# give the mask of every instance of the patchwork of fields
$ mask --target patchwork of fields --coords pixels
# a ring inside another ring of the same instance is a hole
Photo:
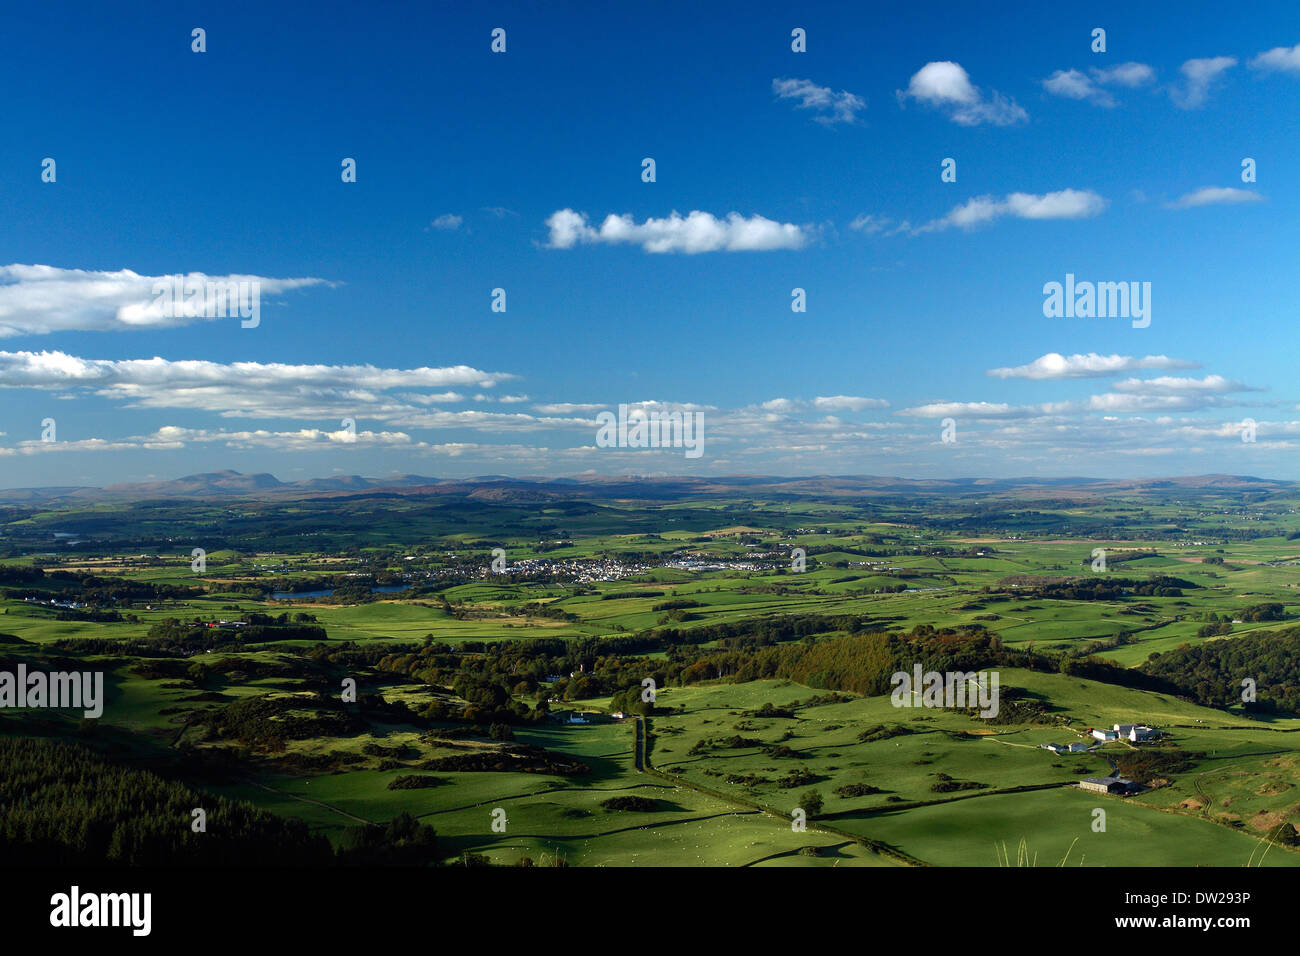
[[[99,721],[56,709],[0,712],[0,734],[63,739],[302,823],[337,846],[405,814],[437,831],[437,852],[426,862],[594,866],[957,865],[1285,866],[1300,863],[1285,827],[1300,818],[1300,718],[1249,706],[1205,706],[1207,688],[1159,686],[1145,669],[1153,656],[1284,632],[1300,611],[1300,501],[1287,496],[1137,494],[1059,501],[874,502],[739,498],[484,508],[403,501],[378,516],[367,503],[327,512],[299,505],[248,504],[266,523],[228,519],[197,570],[190,555],[213,537],[214,516],[200,506],[167,505],[172,524],[133,504],[10,509],[0,539],[0,654],[8,664],[103,671],[107,699]],[[865,693],[819,671],[798,681],[770,674],[815,649],[873,633],[897,652],[908,640],[974,642],[996,657],[1003,696],[1033,705],[993,722],[961,709],[897,707],[888,692]],[[1140,792],[1124,798],[1079,790],[1078,781],[1137,765],[1154,753]],[[1145,723],[1161,732],[1154,743],[1096,742],[1090,728]],[[311,550],[287,546],[303,527],[310,512]],[[1042,745],[1087,742],[1087,752],[1057,755]],[[646,674],[658,683],[632,714]],[[490,567],[492,547],[506,551],[506,567]],[[1100,659],[1111,662],[1106,673],[1078,670]],[[148,547],[166,528],[170,544]]]

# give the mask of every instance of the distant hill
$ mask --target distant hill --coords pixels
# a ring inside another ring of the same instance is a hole
[[[181,497],[195,499],[262,498],[266,499],[395,496],[458,496],[493,502],[631,498],[675,500],[680,498],[761,494],[770,497],[864,498],[891,495],[994,495],[1072,498],[1087,502],[1119,492],[1275,492],[1299,487],[1296,483],[1248,476],[1210,475],[1128,480],[1087,478],[915,479],[879,476],[758,476],[674,477],[591,476],[559,478],[490,476],[462,479],[449,479],[407,474],[381,478],[348,475],[283,482],[270,473],[248,474],[227,470],[149,482],[116,484],[101,488],[62,486],[0,490],[0,503],[21,504],[90,501],[135,501]]]
[[[99,490],[99,495],[109,498],[123,497],[138,498],[182,496],[191,497],[218,496],[226,494],[245,495],[283,487],[283,483],[267,472],[248,476],[234,471],[227,470],[189,476],[177,479],[143,483],[111,485]],[[94,496],[92,492],[83,492],[80,496]]]

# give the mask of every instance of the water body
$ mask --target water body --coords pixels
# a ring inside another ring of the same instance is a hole
[[[321,590],[315,590],[294,592],[290,591],[276,591],[271,593],[271,598],[275,600],[301,600],[320,599],[332,597],[335,589],[325,589]],[[371,588],[371,593],[399,593],[410,589],[410,586],[383,586]]]

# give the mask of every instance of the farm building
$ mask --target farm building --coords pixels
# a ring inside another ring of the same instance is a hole
[[[1087,744],[1083,742],[1073,742],[1068,744],[1062,744],[1052,743],[1041,745],[1042,748],[1057,754],[1064,754],[1085,752],[1088,748]]]
[[[1136,791],[1138,787],[1133,781],[1119,777],[1102,777],[1100,778],[1086,778],[1079,782],[1079,788],[1093,791],[1118,795],[1127,795]]]
[[[1158,732],[1148,725],[1128,724],[1114,724],[1114,730],[1118,737],[1134,742],[1151,739],[1158,736]]]
[[[1115,724],[1111,730],[1094,728],[1089,731],[1094,738],[1103,741],[1113,741],[1119,739],[1124,739],[1135,742],[1153,739],[1159,736],[1159,732],[1150,726],[1137,724]]]

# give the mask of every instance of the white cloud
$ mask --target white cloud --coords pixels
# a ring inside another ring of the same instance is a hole
[[[39,440],[25,441],[11,448],[0,448],[0,455],[9,455],[20,454],[26,456],[51,453],[115,451],[161,450],[171,450],[184,447],[183,443],[172,441],[149,441],[133,438],[124,440],[86,439],[48,442]]]
[[[870,409],[880,409],[889,407],[889,401],[877,398],[840,395],[838,396],[818,396],[811,400],[793,399],[782,397],[764,401],[758,407],[764,411],[782,415],[790,415],[810,411],[834,412],[845,411],[859,412]]]
[[[413,442],[409,435],[399,432],[385,432],[308,429],[276,432],[267,430],[235,431],[199,429],[176,426],[163,426],[151,435],[133,436],[111,440],[98,438],[48,442],[39,440],[24,441],[11,448],[0,448],[0,454],[34,455],[48,453],[113,451],[150,451],[182,449],[191,444],[220,444],[233,449],[270,449],[278,451],[296,451],[317,450],[342,445],[362,447],[401,447],[411,449],[425,447],[423,443]]]
[[[1168,91],[1175,105],[1183,109],[1191,109],[1199,107],[1207,101],[1210,89],[1219,77],[1238,62],[1235,57],[1218,56],[1188,60],[1179,68],[1185,79],[1182,86],[1170,86]]]
[[[60,387],[70,385],[88,385],[104,388],[149,385],[183,388],[227,383],[248,390],[292,386],[374,389],[379,390],[400,387],[434,387],[469,384],[487,388],[515,376],[504,373],[480,371],[464,365],[440,368],[389,369],[366,365],[353,366],[301,365],[249,362],[221,363],[199,360],[170,361],[158,357],[140,360],[98,360],[75,357],[59,351],[27,352],[0,352],[0,387]]]
[[[1017,378],[1036,380],[1049,380],[1099,377],[1139,370],[1166,370],[1199,368],[1198,363],[1175,359],[1162,355],[1139,358],[1114,354],[1106,356],[1095,353],[1064,355],[1055,352],[1045,354],[1027,365],[991,369],[988,374],[1002,379]]]
[[[1044,90],[1053,95],[1079,100],[1086,100],[1107,108],[1115,106],[1117,101],[1105,86],[1120,86],[1132,89],[1151,83],[1154,79],[1155,73],[1151,67],[1141,63],[1129,62],[1108,68],[1093,68],[1087,73],[1074,69],[1057,71],[1043,82]]]
[[[675,211],[666,218],[650,218],[640,224],[635,223],[631,215],[608,215],[598,229],[589,225],[586,215],[567,208],[555,212],[546,221],[550,234],[548,245],[552,248],[567,249],[580,243],[627,244],[640,245],[646,252],[695,254],[718,251],[763,251],[804,248],[810,237],[807,229],[790,223],[779,223],[758,215],[747,218],[734,211],[722,219],[706,212],[693,211],[684,217]]]
[[[1006,216],[1031,220],[1089,218],[1100,214],[1108,204],[1104,198],[1089,190],[1067,189],[1040,195],[1024,193],[1012,193],[1000,199],[992,196],[975,197],[950,211],[948,215],[911,230],[912,235],[944,230],[953,227],[968,229]]]
[[[1109,85],[1116,85],[1128,88],[1136,88],[1153,82],[1155,77],[1155,70],[1148,65],[1136,62],[1127,62],[1113,67],[1101,69],[1094,68],[1090,71],[1097,81]]]
[[[537,404],[533,406],[534,410],[542,414],[558,414],[562,415],[575,414],[593,414],[609,408],[608,403],[550,403],[548,404]]]
[[[888,227],[892,222],[890,218],[867,214],[863,214],[856,217],[849,223],[848,228],[852,230],[871,234],[879,232]]]
[[[265,430],[235,431],[199,429],[165,425],[152,435],[139,440],[144,443],[162,443],[178,446],[191,443],[220,443],[232,448],[266,448],[291,451],[316,449],[340,445],[352,445],[362,447],[419,447],[408,434],[401,432],[377,432],[361,429],[354,432],[342,429],[333,431],[311,428],[288,431],[271,431]]]
[[[1111,387],[1116,391],[1134,394],[1157,395],[1192,394],[1224,394],[1236,392],[1260,390],[1218,375],[1209,375],[1200,379],[1165,376],[1149,379],[1130,378],[1116,383]]]
[[[992,419],[1014,417],[1022,417],[1028,414],[1041,414],[1040,410],[1023,407],[1017,407],[1002,403],[976,402],[935,402],[900,410],[897,414],[912,417],[928,418],[963,417],[982,419]]]
[[[1300,75],[1300,43],[1292,47],[1277,47],[1259,54],[1250,61],[1250,66],[1255,69],[1270,72],[1287,72]]]
[[[1133,391],[1103,393],[1090,396],[1084,401],[1050,402],[1017,406],[1004,403],[976,402],[935,402],[900,410],[897,414],[908,417],[936,419],[949,417],[971,421],[1017,420],[1021,421],[1052,420],[1064,427],[1068,421],[1080,425],[1081,417],[1089,413],[1118,414],[1166,413],[1176,411],[1190,411],[1248,405],[1238,399],[1224,397],[1213,383],[1205,387],[1181,386],[1171,379],[1165,387],[1155,386],[1145,392],[1135,385]],[[1244,390],[1245,386],[1229,383],[1228,390]]]
[[[47,334],[58,331],[152,329],[181,326],[221,317],[186,316],[183,309],[166,309],[155,289],[155,284],[171,284],[172,276],[143,276],[130,270],[98,271],[58,268],[53,266],[12,264],[0,267],[0,337]],[[293,278],[281,279],[248,275],[208,275],[191,271],[185,278],[200,283],[256,282],[260,297],[273,296],[295,289],[334,284],[318,278]]]
[[[907,91],[896,91],[900,102],[909,98],[946,112],[950,120],[960,125],[973,126],[989,123],[1002,126],[1023,122],[1029,117],[1026,111],[1012,100],[995,91],[987,99],[971,82],[964,68],[952,61],[936,61],[928,63],[912,76]]]
[[[401,396],[403,400],[423,405],[457,403],[465,401],[465,397],[463,393],[448,391],[449,392],[422,394],[410,393]]]
[[[1236,400],[1220,398],[1205,390],[1182,390],[1173,389],[1166,391],[1136,392],[1132,393],[1114,392],[1090,396],[1087,404],[1088,410],[1111,413],[1148,413],[1197,410],[1226,407],[1243,404]]]
[[[882,399],[842,395],[838,396],[821,396],[814,398],[813,405],[816,409],[828,411],[862,411],[866,409],[875,409],[887,407],[889,403]]]
[[[866,100],[856,95],[842,90],[837,93],[828,87],[818,86],[808,79],[785,78],[772,80],[772,92],[780,99],[796,101],[796,108],[816,111],[819,115],[813,117],[815,121],[830,125],[838,122],[851,123],[856,121],[858,113],[866,109]]]
[[[1182,209],[1209,205],[1246,203],[1263,201],[1264,197],[1258,193],[1238,188],[1226,187],[1205,187],[1184,195],[1174,202],[1167,204],[1167,208]]]
[[[635,410],[668,412],[673,411],[716,411],[714,406],[685,402],[667,402],[659,400],[644,400],[640,401],[625,402],[630,411]],[[603,408],[612,410],[612,406],[606,404]]]
[[[598,412],[612,409],[621,402],[606,403],[556,403],[534,404],[534,410],[544,415],[593,415]],[[656,400],[634,401],[624,400],[620,403],[625,405],[631,410],[640,409],[647,410],[710,411],[714,410],[713,406],[679,402],[665,402]]]
[[[911,77],[906,95],[932,105],[967,105],[978,101],[980,97],[978,90],[971,82],[964,68],[952,61],[934,61],[927,64]]]
[[[1070,71],[1059,70],[1043,81],[1044,90],[1053,95],[1079,100],[1092,100],[1106,106],[1114,106],[1114,99],[1104,90],[1099,88],[1088,75],[1072,68]]]
[[[1007,196],[1005,201],[1008,213],[1016,218],[1033,219],[1062,219],[1087,218],[1098,215],[1105,207],[1106,201],[1095,193],[1085,190],[1067,189],[1041,195],[1014,193]]]
[[[445,231],[452,231],[457,229],[463,224],[463,217],[453,214],[444,214],[433,220],[430,224],[432,228]]]

